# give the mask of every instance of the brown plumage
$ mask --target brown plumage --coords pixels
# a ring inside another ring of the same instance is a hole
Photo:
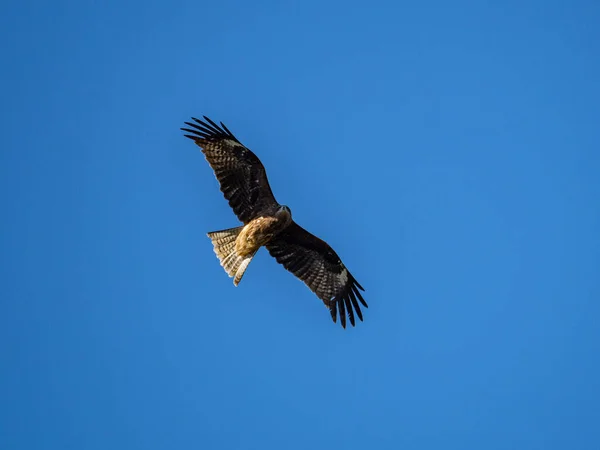
[[[243,226],[215,232],[208,233],[221,264],[237,286],[250,262],[260,247],[264,246],[277,261],[306,284],[329,309],[334,323],[339,315],[341,324],[345,328],[347,315],[351,324],[355,326],[355,316],[363,320],[359,303],[368,307],[360,292],[363,288],[350,273],[333,249],[325,242],[307,231],[294,222],[289,207],[278,204],[271,190],[264,167],[256,155],[242,144],[223,124],[218,125],[204,115],[205,121],[193,118],[193,122],[184,122],[188,127],[182,129],[201,149],[214,172],[226,199]]]

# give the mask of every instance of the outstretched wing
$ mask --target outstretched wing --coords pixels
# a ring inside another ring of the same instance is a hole
[[[206,122],[192,117],[194,122],[184,122],[191,128],[180,128],[189,134],[184,135],[193,140],[201,149],[214,172],[223,193],[229,204],[240,221],[246,223],[255,218],[256,214],[265,208],[277,203],[269,185],[265,169],[263,165],[256,155],[242,144],[227,128],[221,121],[221,127],[204,115]]]
[[[293,221],[278,237],[265,246],[270,254],[289,271],[304,282],[325,304],[329,308],[333,321],[336,322],[338,308],[341,324],[345,329],[346,323],[346,311],[352,325],[355,326],[355,313],[362,322],[363,318],[359,302],[365,307],[369,307],[358,290],[364,290],[349,272],[333,249],[325,242],[310,233],[298,225]]]

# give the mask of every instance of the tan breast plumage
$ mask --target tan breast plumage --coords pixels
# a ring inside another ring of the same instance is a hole
[[[276,233],[282,229],[283,221],[275,217],[259,217],[254,219],[244,226],[236,240],[236,251],[239,255],[244,257],[252,254],[257,251],[260,247],[266,245],[273,237]]]

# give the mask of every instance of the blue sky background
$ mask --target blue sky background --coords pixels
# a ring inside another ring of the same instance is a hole
[[[1,183],[0,447],[4,449],[359,449],[600,449],[600,126],[600,5],[596,2],[503,1],[499,2],[225,2],[77,2],[5,1],[0,8],[1,74]],[[356,328],[343,330],[308,289],[261,251],[237,290],[219,265],[205,233],[238,224],[199,150],[178,131],[184,120],[204,114],[223,122],[263,160],[278,201],[290,206],[298,222],[331,244],[365,288],[370,307]]]

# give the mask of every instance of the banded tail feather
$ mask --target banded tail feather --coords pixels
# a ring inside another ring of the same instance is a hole
[[[243,228],[243,226],[238,227],[207,233],[213,244],[215,254],[217,255],[221,265],[229,276],[234,278],[233,283],[237,287],[256,252],[244,257],[237,254],[236,249],[236,240]]]

